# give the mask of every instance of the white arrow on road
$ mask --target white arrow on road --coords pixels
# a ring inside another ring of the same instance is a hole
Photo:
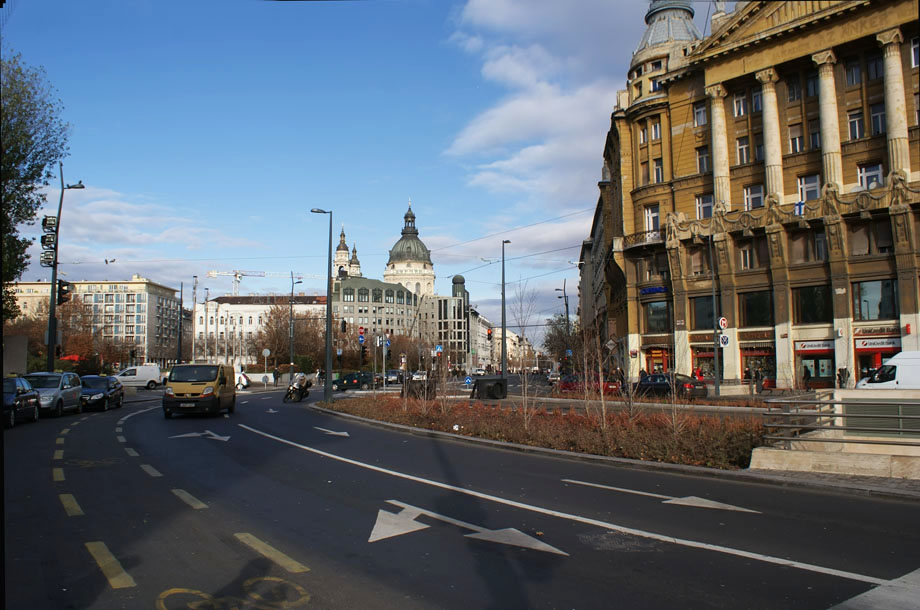
[[[319,427],[313,427],[316,429],[325,433],[325,434],[345,437],[349,437],[349,433],[345,432],[334,431]]]
[[[272,414],[277,413],[279,412],[275,410],[270,408],[270,409],[266,412]]]
[[[396,500],[388,500],[387,502],[401,508],[399,513],[393,513],[383,510],[378,510],[378,516],[368,542],[372,542],[428,528],[428,525],[415,521],[416,518],[422,515],[473,531],[465,536],[470,538],[547,552],[567,556],[568,554],[552,546],[542,542],[514,528],[507,528],[496,530],[491,530],[406,504]]]
[[[168,438],[181,438],[196,437],[205,436],[213,440],[228,441],[230,438],[230,436],[221,436],[216,434],[209,430],[204,431],[206,432],[196,433],[189,433],[181,435],[172,436]]]
[[[569,479],[562,479],[563,482],[598,488],[663,499],[663,503],[707,508],[760,514],[760,511],[748,509],[693,496],[689,496],[680,498],[647,492],[615,487]]]

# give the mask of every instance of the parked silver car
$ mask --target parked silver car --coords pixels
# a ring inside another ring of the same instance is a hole
[[[60,416],[67,410],[73,410],[77,413],[82,413],[82,384],[79,376],[74,373],[53,373],[42,372],[28,374],[23,377],[39,392],[40,407],[42,412]]]

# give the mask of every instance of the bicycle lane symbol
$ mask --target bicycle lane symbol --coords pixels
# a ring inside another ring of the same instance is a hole
[[[183,588],[174,588],[164,591],[156,598],[156,610],[294,610],[305,607],[310,600],[310,595],[304,588],[296,583],[276,577],[266,576],[247,579],[242,585],[244,597],[227,596],[217,597],[199,590]]]

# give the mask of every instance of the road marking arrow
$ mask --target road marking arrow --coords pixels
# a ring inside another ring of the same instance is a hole
[[[325,434],[338,436],[345,437],[349,437],[349,433],[343,431],[343,432],[334,431],[319,427],[313,427],[316,429],[325,433]]]
[[[230,439],[230,436],[221,436],[216,434],[209,430],[204,431],[206,432],[196,433],[190,433],[168,437],[171,438],[181,438],[196,437],[205,436],[213,440],[218,440],[226,442]]]
[[[733,511],[760,514],[760,511],[748,509],[693,496],[689,496],[681,498],[629,489],[615,487],[569,479],[562,479],[563,482],[639,495],[662,499],[663,503]]]
[[[568,554],[552,546],[542,542],[514,528],[507,528],[496,530],[491,530],[416,507],[404,503],[396,500],[388,500],[387,502],[403,509],[398,513],[392,513],[382,510],[378,511],[378,517],[368,542],[373,542],[383,539],[425,529],[430,526],[415,521],[416,518],[422,515],[473,531],[470,535],[466,533],[466,537],[481,540],[547,552],[567,556]]]
[[[277,413],[279,412],[275,410],[270,408],[270,409],[266,412],[272,414]]]

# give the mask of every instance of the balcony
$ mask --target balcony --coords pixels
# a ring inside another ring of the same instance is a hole
[[[624,237],[623,246],[626,250],[633,248],[660,244],[664,244],[664,232],[661,228],[656,230],[646,231],[632,234]]]

